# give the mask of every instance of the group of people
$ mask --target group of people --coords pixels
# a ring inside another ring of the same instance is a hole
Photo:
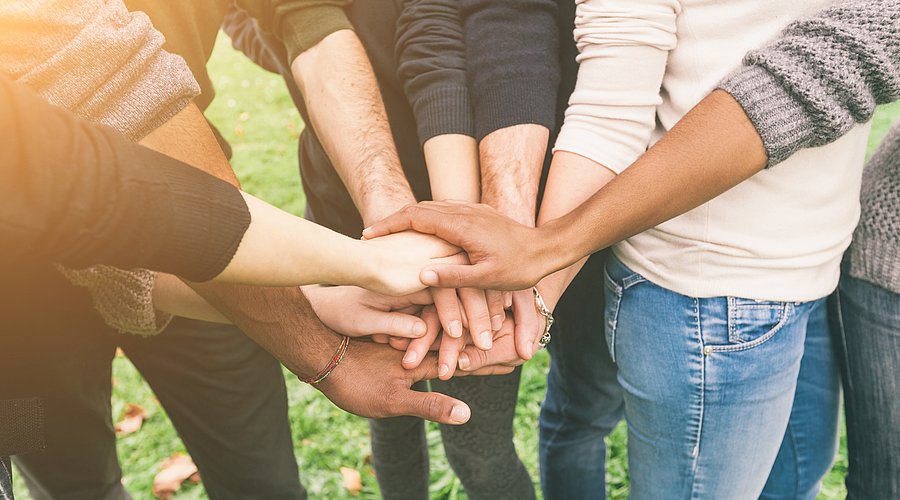
[[[423,419],[439,422],[447,457],[471,499],[535,498],[533,483],[512,442],[521,365],[546,346],[551,357],[537,451],[545,499],[604,497],[605,437],[626,418],[631,499],[814,499],[837,448],[842,381],[849,453],[848,498],[900,499],[900,186],[900,124],[863,168],[874,107],[900,99],[900,0],[732,0],[196,0],[19,0],[0,4],[0,168],[3,172],[0,259],[0,456],[13,456],[34,498],[128,499],[118,463],[110,405],[112,356],[120,347],[151,386],[193,458],[210,498],[306,498],[293,452],[281,364],[343,409],[370,418],[373,464],[383,498],[428,499],[429,460]],[[220,28],[255,63],[282,76],[306,124],[298,145],[307,219],[296,218],[240,190],[228,160],[230,147],[202,114],[215,95],[206,66]],[[0,460],[0,498],[12,498],[9,460]]]

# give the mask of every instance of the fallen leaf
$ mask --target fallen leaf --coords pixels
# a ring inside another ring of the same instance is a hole
[[[179,490],[183,482],[187,480],[199,481],[198,471],[190,456],[182,453],[175,453],[161,464],[161,470],[155,477],[153,483],[153,492],[156,497],[164,500],[168,500],[173,494]]]
[[[339,468],[343,478],[343,485],[348,492],[353,496],[357,496],[360,492],[362,488],[362,482],[360,473],[356,469],[345,467]]]
[[[116,424],[115,429],[116,433],[124,436],[140,430],[143,422],[146,417],[146,413],[144,408],[137,404],[132,403],[128,403],[124,412],[122,420]]]

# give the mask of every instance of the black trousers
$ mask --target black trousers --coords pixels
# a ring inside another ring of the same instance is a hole
[[[234,327],[176,319],[164,333],[147,339],[110,332],[93,313],[88,300],[49,273],[44,288],[27,286],[16,294],[0,293],[0,314],[7,320],[0,357],[0,399],[40,397],[44,405],[46,450],[13,457],[35,499],[121,499],[130,497],[121,483],[121,471],[117,455],[111,408],[111,365],[117,345],[121,347],[153,389],[197,465],[207,494],[213,499],[246,498],[305,498],[294,455],[287,411],[287,400],[283,374],[277,361]],[[20,284],[39,282],[40,277],[30,276]]]

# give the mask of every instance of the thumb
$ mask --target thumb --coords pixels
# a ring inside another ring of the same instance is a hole
[[[444,424],[457,425],[466,423],[471,415],[471,409],[463,402],[438,392],[422,392],[404,389],[402,393],[396,397],[397,404],[396,408],[400,414],[419,417],[431,421]]]
[[[429,267],[423,270],[420,276],[420,280],[424,285],[429,286],[443,288],[461,288],[465,287],[480,288],[493,288],[495,284],[490,281],[489,274],[482,264],[470,265],[464,265],[454,264],[452,265],[438,265]]]

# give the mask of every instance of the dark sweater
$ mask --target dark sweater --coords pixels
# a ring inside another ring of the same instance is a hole
[[[65,110],[49,105],[26,87],[0,76],[0,164],[0,196],[4,201],[4,209],[0,215],[0,255],[12,261],[55,262],[78,268],[99,264],[107,264],[125,268],[141,267],[176,274],[195,281],[205,281],[219,274],[231,260],[250,222],[250,214],[238,190],[229,184],[190,166],[130,142],[112,129],[77,119]]]

